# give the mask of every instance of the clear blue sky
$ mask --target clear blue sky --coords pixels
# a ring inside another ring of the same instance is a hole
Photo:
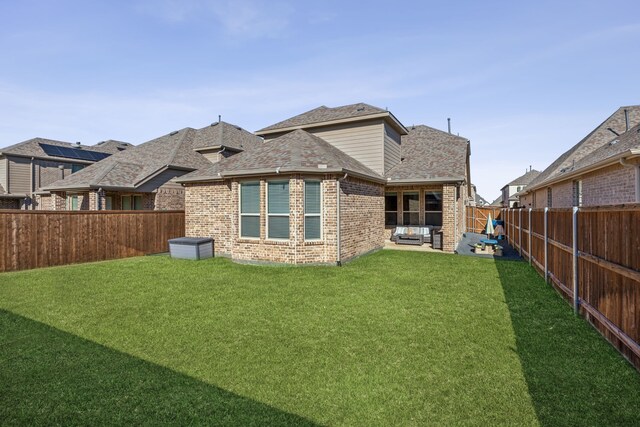
[[[222,118],[252,131],[320,105],[336,106],[360,101],[390,109],[405,125],[424,124],[446,130],[447,116],[452,118],[453,131],[472,140],[472,179],[485,199],[494,199],[504,184],[524,172],[529,165],[541,170],[620,106],[639,103],[640,56],[640,3],[636,1],[597,1],[413,2],[283,1],[263,2],[248,0],[17,1],[0,0],[0,147],[38,136],[90,144],[109,138],[138,143],[184,127],[201,127]]]

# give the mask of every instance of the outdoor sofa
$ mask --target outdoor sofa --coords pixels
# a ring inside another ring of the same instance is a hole
[[[391,236],[390,240],[396,243],[403,243],[401,236],[411,235],[416,236],[422,236],[421,243],[431,243],[432,239],[432,233],[440,229],[440,227],[433,226],[429,225],[424,226],[397,226]]]

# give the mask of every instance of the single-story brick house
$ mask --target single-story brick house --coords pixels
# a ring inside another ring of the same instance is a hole
[[[220,159],[262,145],[262,139],[239,127],[220,120],[200,129],[185,128],[154,139],[114,155],[98,163],[48,185],[45,189],[51,192],[54,202],[50,207],[55,210],[171,210],[184,208],[184,188],[175,182],[176,178],[200,168],[204,168]]]
[[[32,209],[44,210],[51,209],[51,194],[43,188],[62,178],[68,177],[77,172],[117,153],[132,147],[129,143],[113,140],[103,141],[94,145],[85,145],[37,137],[0,149],[0,209]]]
[[[621,107],[578,143],[558,158],[524,189],[518,195],[521,207],[530,208],[610,205],[633,203],[640,203],[640,136],[637,129],[640,124],[640,106]]]
[[[445,251],[453,252],[464,230],[465,207],[473,202],[469,168],[470,142],[466,139],[425,126],[405,127],[388,111],[365,104],[355,104],[333,108],[323,106],[255,132],[266,141],[254,150],[243,152],[180,177],[175,181],[185,185],[186,234],[193,237],[213,237],[215,253],[242,261],[262,261],[298,264],[313,263],[338,264],[362,254],[382,247],[396,225],[428,225],[441,227]]]

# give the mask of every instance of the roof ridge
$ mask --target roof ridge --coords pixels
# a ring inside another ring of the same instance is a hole
[[[94,179],[89,181],[90,185],[96,185],[114,169],[119,163],[118,161],[115,161],[108,167],[104,169],[106,170],[102,173],[97,175]]]
[[[181,148],[183,143],[184,143],[185,139],[190,132],[189,131],[194,129],[188,127],[183,129],[180,131],[184,131],[184,133],[180,138],[173,148],[169,156],[168,160],[166,164],[168,165],[172,164]]]

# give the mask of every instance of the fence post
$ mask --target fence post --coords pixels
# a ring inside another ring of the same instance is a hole
[[[549,208],[545,206],[544,211],[544,267],[544,272],[545,282],[549,284],[548,267],[548,216]]]
[[[573,210],[572,220],[573,230],[573,273],[573,302],[574,314],[579,315],[579,305],[578,272],[578,240],[577,242],[578,234],[578,217],[579,207],[574,207]]]
[[[522,210],[521,208],[517,211],[519,211],[519,240],[518,245],[519,249],[519,253],[522,257]]]
[[[530,266],[532,263],[532,233],[532,228],[531,230],[532,224],[532,208],[529,208],[528,217],[528,244],[529,262]]]

